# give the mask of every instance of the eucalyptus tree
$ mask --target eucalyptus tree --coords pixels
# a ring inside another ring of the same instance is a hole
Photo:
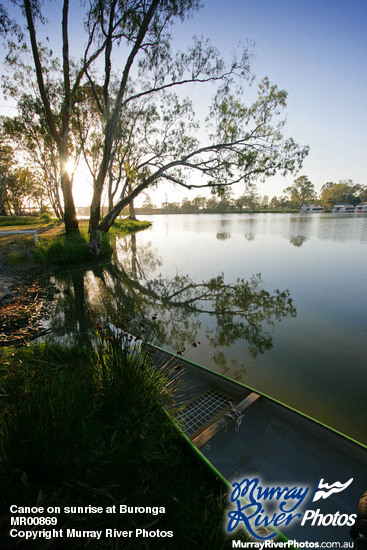
[[[43,194],[40,182],[36,174],[29,168],[20,166],[13,169],[13,171],[9,174],[6,189],[7,202],[10,213],[14,213],[16,215],[22,215],[34,209],[35,205],[42,206],[42,198]]]
[[[290,200],[293,207],[299,208],[306,202],[310,202],[316,200],[316,192],[314,186],[307,176],[303,175],[294,180],[294,184],[286,188],[284,192],[290,196]]]
[[[9,143],[6,135],[3,130],[2,124],[3,120],[0,120],[1,124],[0,133],[0,216],[8,215],[5,204],[6,200],[6,191],[8,179],[11,172],[12,167],[13,163],[13,158],[14,154],[12,148]]]
[[[186,128],[181,125],[181,141],[168,148],[171,155],[169,159],[166,150],[169,143],[164,130],[158,144],[160,151],[154,150],[138,164],[139,171],[134,170],[135,185],[131,185],[131,178],[127,175],[126,189],[132,189],[114,206],[100,224],[100,206],[103,187],[110,163],[115,131],[122,113],[135,104],[139,110],[139,100],[150,98],[156,102],[159,95],[174,87],[180,87],[188,83],[218,81],[229,82],[236,73],[241,79],[249,74],[247,51],[227,69],[217,51],[207,42],[196,40],[187,52],[172,53],[170,42],[169,24],[176,18],[183,18],[199,7],[199,3],[195,0],[170,1],[166,0],[153,0],[149,1],[128,1],[122,5],[116,1],[108,3],[98,2],[88,21],[89,29],[95,29],[95,36],[105,37],[106,42],[104,74],[101,82],[104,101],[100,101],[98,93],[95,93],[96,102],[105,121],[103,158],[94,191],[91,207],[90,232],[95,235],[98,229],[107,230],[124,207],[140,193],[163,178],[175,181],[176,173],[171,170],[179,166],[179,162],[171,167],[172,159],[180,155],[180,146],[184,141]],[[118,86],[114,85],[112,71],[113,47],[123,42],[126,47],[126,54],[119,71],[115,63],[113,68],[118,75]],[[87,71],[92,89],[97,89],[96,79]],[[165,160],[169,160],[170,167],[165,165]]]
[[[363,196],[363,186],[356,184],[351,180],[342,180],[338,183],[328,182],[322,186],[320,196],[322,205],[330,208],[336,204],[345,203],[356,205],[360,203]]]
[[[25,37],[27,33],[29,39],[35,71],[35,83],[42,107],[42,114],[45,118],[50,134],[56,145],[58,153],[60,168],[60,180],[64,204],[64,220],[67,234],[78,231],[78,226],[72,189],[72,179],[67,168],[70,151],[70,129],[72,110],[77,98],[79,89],[88,68],[104,49],[104,43],[98,45],[95,50],[91,51],[89,42],[82,62],[75,64],[71,61],[69,50],[69,33],[68,29],[69,9],[69,0],[63,0],[61,25],[62,37],[62,61],[60,67],[54,65],[50,71],[44,54],[45,50],[39,43],[37,39],[36,27],[37,23],[44,24],[45,20],[41,12],[41,2],[37,0],[11,0],[11,3],[20,8],[26,23],[25,29],[15,20],[10,17],[4,5],[0,5],[0,32],[8,36],[8,48],[7,61],[9,66],[14,68],[15,75],[22,55],[28,54],[27,43]],[[13,40],[14,34],[18,42],[18,48]]]
[[[280,116],[286,105],[287,94],[265,79],[259,85],[257,99],[249,106],[245,106],[243,85],[252,80],[248,50],[244,47],[227,65],[217,50],[207,40],[195,38],[185,51],[172,51],[171,24],[192,15],[200,6],[199,0],[91,0],[85,7],[84,28],[86,32],[84,50],[78,61],[71,61],[68,34],[69,0],[62,0],[62,58],[60,66],[61,86],[55,102],[49,92],[47,77],[37,40],[35,23],[43,23],[40,0],[10,0],[21,7],[26,20],[36,74],[37,87],[50,133],[57,146],[60,161],[61,185],[64,197],[66,227],[68,232],[77,229],[71,182],[66,166],[70,149],[70,128],[80,89],[88,83],[100,116],[102,140],[94,184],[89,227],[95,253],[99,253],[99,230],[107,231],[122,209],[141,193],[160,182],[169,181],[189,189],[207,187],[223,189],[237,182],[248,184],[279,172],[284,174],[299,169],[308,150],[283,136],[284,119]],[[194,83],[205,87],[209,82],[217,84],[207,121],[205,142],[199,140],[197,124],[191,102],[172,92]],[[120,167],[121,171],[119,198],[101,221],[101,198],[107,179],[114,178]],[[10,29],[11,21],[5,18],[0,30]],[[139,120],[139,131],[130,132],[135,120]],[[122,141],[122,146],[117,160],[118,143]],[[99,58],[103,59],[103,70],[98,66]],[[140,113],[145,113],[146,119],[142,120]]]
[[[142,137],[154,132],[152,121],[154,117],[154,106],[147,106],[143,100],[140,105],[131,105],[122,111],[116,125],[106,177],[105,185],[107,189],[108,203],[108,211],[113,208],[116,196],[120,198],[125,196],[133,187],[136,168],[146,152],[146,146]],[[104,126],[104,118],[98,107],[102,99],[102,89],[94,84],[93,89],[98,95],[98,102],[94,101],[91,86],[85,85],[82,90],[79,100],[74,107],[75,119],[75,133],[76,141],[82,152],[93,182],[93,186],[95,190],[103,154]]]
[[[224,190],[235,183],[242,182],[249,186],[259,178],[263,179],[278,172],[285,174],[299,168],[308,151],[308,147],[300,147],[291,139],[284,139],[282,132],[284,121],[279,115],[286,105],[286,92],[273,85],[266,78],[259,84],[258,99],[249,107],[245,106],[242,99],[242,89],[230,92],[230,82],[225,82],[218,91],[211,107],[207,131],[208,143],[203,145],[197,138],[197,124],[191,103],[176,99],[173,108],[163,95],[161,109],[152,94],[152,103],[155,107],[155,121],[149,120],[151,131],[145,132],[138,146],[145,155],[140,155],[133,172],[134,185],[126,186],[126,192],[98,225],[99,229],[107,231],[122,209],[135,197],[158,182],[169,181],[188,189],[208,187],[223,194]],[[126,174],[126,180],[131,182],[130,174]],[[234,73],[230,68],[231,78],[225,77],[231,80]]]
[[[38,185],[40,189],[42,200],[45,196],[58,218],[63,218],[64,213],[60,193],[61,195],[59,160],[58,151],[55,143],[50,134],[38,99],[30,94],[26,94],[22,88],[18,101],[18,113],[16,117],[4,117],[4,129],[17,152],[22,155],[24,164],[32,168],[34,175],[38,175]],[[13,84],[13,94],[15,93]]]

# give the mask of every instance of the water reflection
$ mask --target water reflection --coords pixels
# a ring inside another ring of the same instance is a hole
[[[231,238],[231,234],[227,232],[219,232],[216,234],[216,238],[219,240],[226,240],[230,238]]]
[[[162,262],[155,248],[148,242],[138,248],[134,234],[119,242],[117,258],[109,262],[92,265],[84,265],[68,271],[59,271],[55,276],[55,282],[59,291],[54,315],[49,325],[54,336],[80,343],[86,340],[90,325],[87,310],[94,310],[94,320],[103,323],[111,322],[119,326],[125,326],[132,319],[145,317],[145,329],[154,331],[161,344],[168,344],[172,347],[178,349],[205,336],[207,346],[214,350],[214,362],[224,368],[226,360],[222,350],[240,341],[246,342],[249,355],[253,357],[264,353],[273,346],[273,326],[287,316],[296,317],[296,311],[288,290],[266,291],[260,274],[253,275],[247,280],[238,277],[234,282],[227,282],[224,273],[220,273],[206,280],[195,280],[188,274],[177,273],[173,276],[164,276],[158,269]]]
[[[302,246],[307,239],[306,236],[302,235],[295,235],[290,238],[290,243],[297,247],[298,247]]]
[[[249,233],[245,233],[245,235],[244,236],[247,241],[251,241],[255,240],[255,236],[254,233],[250,232]]]
[[[252,273],[262,273],[263,288],[272,292],[274,288],[288,288],[297,307],[297,320],[289,316],[273,329],[266,320],[262,324],[262,334],[269,333],[273,338],[273,348],[257,355],[254,360],[248,350],[250,343],[241,337],[228,346],[222,345],[216,335],[223,333],[221,319],[218,327],[217,315],[199,314],[188,319],[197,321],[197,333],[202,345],[190,352],[190,358],[289,404],[355,438],[366,442],[367,418],[365,414],[366,356],[366,322],[367,300],[366,288],[367,258],[364,248],[367,241],[367,217],[350,217],[328,214],[306,216],[297,214],[215,215],[202,214],[181,216],[152,216],[153,225],[151,230],[137,234],[138,246],[152,240],[159,248],[162,266],[149,273],[148,278],[156,278],[160,272],[171,277],[177,273],[189,273],[193,281],[207,281],[217,276],[219,270],[225,270],[225,282],[235,281],[239,276],[249,282]],[[220,242],[215,235],[221,232],[231,233],[231,238]],[[128,265],[128,257],[120,257],[123,266]],[[255,238],[252,242],[244,237],[251,233]]]
[[[339,214],[229,214],[223,216],[217,215],[201,214],[198,215],[175,216],[174,219],[170,218],[171,230],[174,226],[175,231],[199,233],[206,231],[213,231],[219,240],[228,239],[236,234],[242,234],[250,241],[261,235],[278,235],[284,237],[292,244],[299,247],[312,238],[322,241],[347,242],[348,241],[367,242],[367,216],[355,216]],[[158,220],[160,216],[154,216],[153,223]],[[168,232],[168,219],[167,226]]]
[[[236,373],[240,371],[242,376],[246,371],[244,367],[241,362],[236,359],[229,360],[222,351],[216,350],[212,356],[212,360],[218,371],[222,373],[229,373],[227,372]]]

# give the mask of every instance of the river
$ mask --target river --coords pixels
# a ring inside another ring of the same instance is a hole
[[[54,335],[67,340],[88,331],[88,309],[93,309],[96,320],[128,326],[145,316],[144,327],[138,322],[136,330],[143,329],[160,344],[174,351],[185,347],[188,358],[225,374],[275,398],[362,442],[367,443],[366,385],[367,379],[367,216],[331,214],[212,214],[146,216],[153,223],[151,228],[118,241],[115,260],[91,266],[85,265],[57,272],[54,281],[59,291],[51,324]]]

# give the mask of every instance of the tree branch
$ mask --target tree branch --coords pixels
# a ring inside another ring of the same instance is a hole
[[[63,6],[62,25],[62,40],[63,44],[62,48],[63,56],[63,65],[64,87],[64,99],[62,109],[62,118],[61,135],[65,138],[65,134],[68,130],[71,108],[71,100],[70,77],[69,47],[68,36],[68,14],[69,2],[68,0],[64,0]]]
[[[24,5],[27,22],[31,43],[32,52],[35,65],[37,80],[38,85],[43,105],[44,105],[46,117],[51,133],[56,143],[60,146],[61,144],[61,139],[56,127],[56,126],[45,87],[44,83],[42,67],[40,60],[34,25],[33,20],[30,0],[24,0]]]

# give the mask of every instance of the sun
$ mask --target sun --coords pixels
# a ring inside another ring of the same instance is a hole
[[[75,171],[75,163],[73,159],[71,158],[69,158],[65,165],[65,169],[68,173],[70,177],[72,176],[74,171]]]

